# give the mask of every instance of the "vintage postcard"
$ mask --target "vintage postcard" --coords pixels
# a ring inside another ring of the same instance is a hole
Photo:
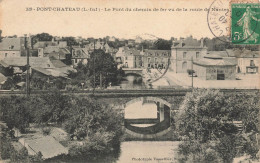
[[[153,162],[158,163],[212,163],[247,163],[260,161],[260,112],[259,92],[260,86],[260,0],[83,0],[0,0],[0,162],[48,162],[137,163]]]

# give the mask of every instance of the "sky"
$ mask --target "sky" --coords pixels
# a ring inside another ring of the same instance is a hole
[[[55,36],[68,36],[97,37],[114,36],[118,38],[134,38],[145,33],[151,34],[161,38],[168,39],[172,37],[178,38],[181,37],[186,37],[191,35],[196,38],[207,37],[211,38],[214,37],[208,26],[207,19],[207,11],[160,11],[161,8],[165,9],[178,8],[182,9],[187,8],[188,10],[200,8],[203,10],[210,7],[213,1],[214,0],[166,0],[162,1],[156,0],[75,0],[0,0],[0,29],[3,31],[2,36],[16,35],[21,36],[24,34],[35,34],[45,32]],[[82,10],[82,8],[99,8],[103,10],[98,12],[92,11],[81,11],[76,12],[70,11],[37,11],[38,8],[44,9],[42,7],[78,7]],[[133,8],[148,8],[152,10],[156,7],[159,11],[142,12],[126,11],[104,11],[105,8]],[[31,8],[36,9],[32,11],[26,11],[26,8]]]

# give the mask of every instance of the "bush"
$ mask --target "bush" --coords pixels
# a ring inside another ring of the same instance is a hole
[[[235,157],[245,153],[249,155],[253,158],[255,158],[258,151],[256,144],[255,134],[259,132],[256,127],[258,122],[259,110],[260,110],[259,106],[258,94],[240,93],[226,95],[218,91],[204,90],[194,90],[193,92],[187,94],[175,118],[176,122],[176,129],[179,133],[181,137],[187,137],[187,140],[179,146],[179,153],[183,156],[179,159],[186,161],[192,159],[193,162],[215,162],[210,160],[216,160],[219,156],[224,162],[231,163]],[[243,127],[242,131],[238,131],[238,127],[231,122],[242,121]],[[208,150],[207,144],[211,143],[214,142],[214,145],[210,146],[211,150]],[[243,150],[238,150],[240,148]]]
[[[1,135],[0,140],[0,144],[1,142],[0,147],[0,151],[1,157],[3,160],[8,159],[9,159],[12,151],[11,145],[11,141],[10,138],[6,137],[5,135]]]

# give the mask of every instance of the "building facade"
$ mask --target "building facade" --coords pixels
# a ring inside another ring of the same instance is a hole
[[[116,54],[116,62],[121,66],[119,67],[132,68],[167,68],[169,63],[170,56],[171,56],[170,52],[172,51],[168,50],[150,50],[146,49],[141,51],[134,49],[130,49],[127,47],[120,47],[118,52]]]
[[[236,65],[233,63],[227,61],[220,57],[209,57],[211,58],[206,57],[199,60],[193,62],[193,70],[195,71],[195,75],[199,78],[203,79],[204,80],[235,80],[236,78]]]
[[[192,69],[192,60],[194,61],[198,60],[202,58],[206,55],[207,51],[207,48],[203,45],[203,41],[202,39],[200,44],[194,44],[188,45],[190,44],[183,42],[185,41],[179,40],[181,41],[174,41],[172,46],[171,53],[171,70],[176,73],[187,73],[187,72],[188,69]]]
[[[1,60],[8,57],[21,57],[22,50],[24,49],[24,39],[22,38],[3,38],[1,43],[0,44],[0,60]]]
[[[251,53],[244,55],[241,56],[237,58],[238,60],[238,73],[253,74],[255,74],[259,72],[259,52],[251,52]]]
[[[171,56],[171,51],[169,50],[147,50],[147,49],[142,52],[143,55],[142,56],[143,67],[146,68],[160,68],[164,69],[168,67],[169,63],[169,60]]]
[[[88,50],[89,49],[77,47],[73,47],[72,50],[72,56],[71,61],[72,59],[72,64],[74,67],[78,65],[78,63],[82,62],[83,64],[87,64],[88,60],[90,56]]]

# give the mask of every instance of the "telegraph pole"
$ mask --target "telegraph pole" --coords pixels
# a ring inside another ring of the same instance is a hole
[[[27,36],[25,33],[24,37],[25,41],[24,39],[25,43],[24,43],[27,60],[26,71],[27,71],[26,76],[26,95],[28,99],[30,95],[30,78],[29,74],[30,76],[29,71],[30,66],[29,63],[29,50],[27,46],[28,40],[27,41]]]
[[[191,62],[192,74],[192,90],[193,88],[193,71],[194,73],[193,66],[193,56],[192,56],[191,60],[192,64]]]
[[[94,69],[93,72],[94,70],[94,82],[93,85],[94,83],[93,94],[94,95],[96,85],[95,84],[96,81],[95,74],[96,76],[95,71],[95,38],[94,41],[94,45],[93,56],[94,60],[93,63],[94,67],[93,65]]]

